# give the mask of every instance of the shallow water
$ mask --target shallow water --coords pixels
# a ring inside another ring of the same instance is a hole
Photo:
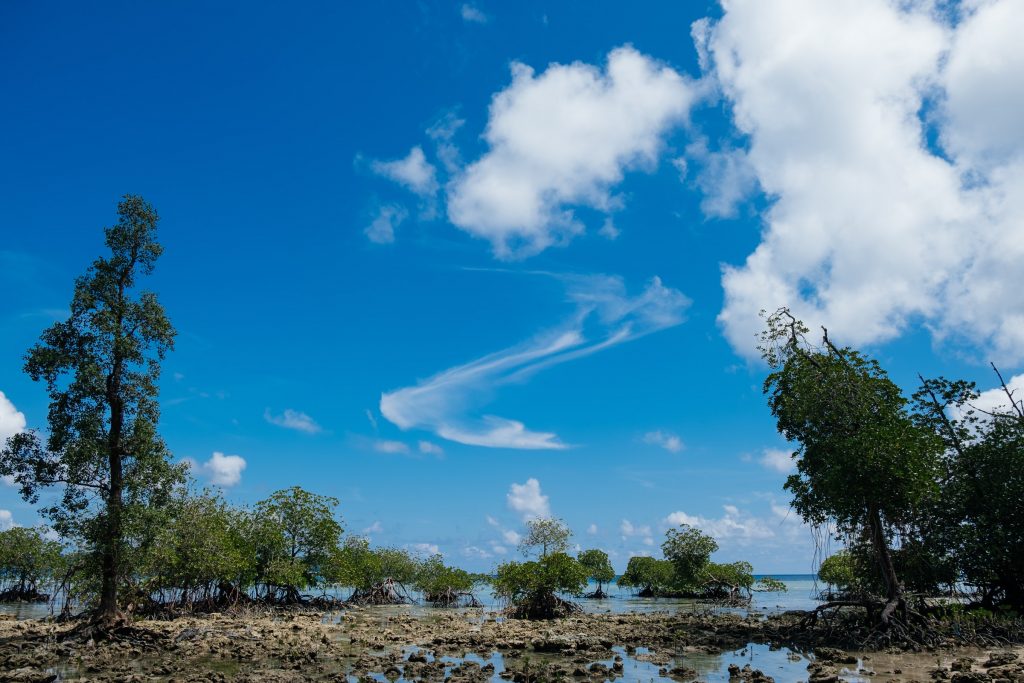
[[[821,603],[815,598],[823,585],[816,584],[814,575],[772,575],[786,583],[788,590],[784,592],[754,592],[750,607],[734,608],[717,607],[694,600],[663,598],[641,598],[614,584],[604,587],[610,598],[603,600],[578,599],[585,612],[595,613],[627,613],[674,612],[678,611],[703,612],[710,610],[724,612],[773,614],[791,610],[809,610]],[[12,615],[16,619],[36,619],[51,616],[50,603],[0,603],[0,615]],[[500,610],[502,604],[486,586],[475,593],[485,609],[492,612]],[[432,608],[422,606],[401,607],[399,613],[423,615],[431,612]],[[326,594],[343,599],[348,596],[348,591],[330,591]],[[591,582],[586,589],[588,593],[596,590],[596,583]]]
[[[718,654],[695,652],[672,658],[667,662],[645,648],[639,648],[633,656],[620,646],[612,649],[622,659],[623,671],[606,679],[624,683],[667,683],[679,680],[661,673],[679,665],[696,672],[694,678],[709,683],[728,683],[730,679],[729,665],[742,668],[747,665],[773,678],[779,683],[806,680],[808,675],[807,667],[814,657],[786,648],[773,649],[766,645],[752,643],[741,649]],[[906,654],[892,655],[872,653],[859,655],[857,664],[840,666],[840,678],[851,683],[867,683],[871,681],[913,681],[928,680],[932,670],[939,666],[948,666],[953,658],[949,655],[923,654]],[[545,665],[561,665],[571,673],[577,667],[588,669],[595,661],[612,668],[615,659],[588,660],[586,664],[575,663],[572,658],[555,654],[526,654],[509,660],[498,651],[485,656],[470,652],[464,658],[442,657],[441,661],[446,664],[445,677],[463,661],[474,662],[482,666],[493,664],[494,671],[490,679],[494,683],[506,681],[499,675],[509,667],[522,671],[522,662],[528,659],[534,671]],[[369,676],[382,683],[407,683],[407,678],[389,679],[379,672],[373,672]],[[979,651],[959,651],[958,656],[969,655],[983,660],[987,653]],[[405,659],[418,648],[412,647],[404,650]],[[350,675],[347,679],[354,683],[357,679]],[[435,660],[428,654],[428,661]]]

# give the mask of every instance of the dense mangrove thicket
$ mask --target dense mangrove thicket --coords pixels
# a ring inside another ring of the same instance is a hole
[[[1024,499],[1024,406],[993,365],[1005,401],[994,409],[975,409],[979,394],[973,383],[919,377],[921,387],[908,399],[878,362],[849,347],[836,346],[823,329],[820,345],[809,342],[808,329],[784,308],[768,317],[760,348],[772,371],[764,385],[780,433],[799,447],[794,454],[797,472],[786,480],[796,511],[810,524],[835,530],[845,549],[823,562],[821,578],[839,591],[838,598],[815,611],[860,604],[886,630],[910,637],[927,637],[926,615],[950,609],[927,599],[942,595],[966,598],[966,605],[1019,613],[1024,610],[1024,521],[1019,502]]]
[[[49,594],[44,592],[62,576],[66,566],[62,544],[48,537],[45,529],[35,528],[16,527],[0,532],[0,602],[39,602],[48,600]]]
[[[294,487],[279,491],[252,507],[234,507],[210,491],[194,493],[182,487],[160,511],[130,529],[123,557],[124,568],[118,585],[119,609],[126,613],[169,616],[178,613],[219,610],[243,604],[340,606],[342,594],[349,592],[348,601],[361,604],[382,604],[412,601],[412,592],[419,592],[427,602],[439,606],[478,605],[472,590],[482,578],[446,565],[439,554],[425,559],[399,548],[371,548],[365,538],[342,536],[342,527],[334,511],[338,501]],[[101,598],[102,585],[94,547],[82,546],[68,550],[41,529],[16,528],[0,533],[0,584],[3,600],[44,600],[54,597],[64,605],[67,613],[79,608],[91,609]]]

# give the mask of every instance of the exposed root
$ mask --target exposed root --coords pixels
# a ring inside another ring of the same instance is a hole
[[[584,595],[583,597],[589,599],[606,599],[610,597],[603,589],[600,585],[596,590],[590,593]]]
[[[29,588],[13,587],[0,592],[0,602],[8,603],[19,602],[37,603],[42,602],[48,602],[51,597],[47,594],[41,593],[34,587]]]
[[[514,618],[534,620],[543,619],[551,619],[569,616],[583,611],[579,604],[563,599],[552,593],[544,593],[537,595],[533,595],[519,602],[509,605],[504,611],[507,616]]]
[[[435,594],[428,593],[424,595],[425,601],[436,607],[481,607],[482,605],[471,591],[457,591],[450,588]]]
[[[407,604],[413,602],[404,586],[390,577],[366,590],[356,590],[345,603],[359,605],[378,605]]]

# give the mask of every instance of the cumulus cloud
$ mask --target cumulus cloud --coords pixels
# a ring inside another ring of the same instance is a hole
[[[654,544],[650,525],[635,525],[627,519],[623,519],[620,524],[620,529],[622,540],[625,541],[634,537],[642,537],[643,544],[650,546]]]
[[[622,278],[602,275],[581,276],[544,274],[558,279],[565,285],[568,298],[575,310],[565,322],[522,343],[444,371],[415,385],[382,394],[380,405],[381,414],[402,429],[427,429],[445,439],[469,445],[523,449],[561,449],[567,447],[554,433],[530,430],[520,421],[492,415],[477,417],[467,414],[478,405],[489,401],[496,390],[504,385],[522,381],[543,369],[592,354],[620,344],[682,323],[690,300],[678,291],[667,287],[654,277],[640,294],[629,296]]]
[[[989,415],[1000,415],[1011,414],[1015,412],[1010,399],[1002,386],[1001,386],[979,392],[978,398],[970,403],[969,408],[973,408],[976,412],[976,416],[983,421],[987,421]],[[1024,399],[1024,374],[1010,377],[1006,382],[1006,387],[1012,395],[1014,401],[1019,407]],[[951,408],[950,412],[957,418],[964,417],[958,410]]]
[[[611,214],[622,201],[612,193],[628,170],[655,168],[667,132],[685,120],[692,104],[699,95],[699,87],[665,65],[629,47],[619,47],[609,54],[605,70],[584,63],[552,64],[539,75],[530,67],[518,62],[512,64],[512,83],[493,97],[484,138],[490,149],[456,176],[448,186],[448,217],[453,224],[472,235],[489,241],[497,257],[505,259],[533,255],[556,243],[564,243],[585,229],[572,207],[587,207]]]
[[[0,531],[6,531],[17,525],[14,522],[12,513],[8,510],[4,509],[0,509]]]
[[[684,448],[684,444],[678,436],[671,432],[655,431],[647,432],[643,437],[644,443],[657,446],[671,452],[675,453],[680,451]]]
[[[488,22],[488,17],[478,8],[468,3],[464,3],[461,7],[460,13],[463,20],[468,23],[484,24]]]
[[[376,440],[373,444],[374,450],[380,453],[393,454],[405,454],[409,452],[409,446],[403,442],[392,440]]]
[[[521,535],[517,532],[513,530],[502,530],[502,536],[505,542],[510,545],[517,545],[521,539]]]
[[[428,543],[414,543],[407,545],[407,548],[416,554],[429,556],[433,555],[440,554],[440,550],[438,544]]]
[[[717,151],[709,151],[703,139],[687,146],[687,154],[701,165],[693,182],[703,195],[700,207],[705,216],[716,218],[731,218],[736,216],[739,205],[753,195],[757,188],[757,177],[743,150],[727,148]],[[676,159],[676,166],[679,170],[681,178],[685,178],[688,166],[685,159]]]
[[[623,519],[620,524],[620,530],[624,538],[640,535],[641,536],[647,536],[651,535],[651,528],[647,525],[639,526],[635,525],[626,519]]]
[[[488,559],[492,557],[493,554],[477,546],[470,545],[463,548],[461,552],[465,557],[473,559]]]
[[[26,419],[23,413],[17,410],[15,406],[4,393],[0,390],[0,446],[6,443],[8,438],[23,431],[26,426]]]
[[[322,428],[308,415],[302,412],[291,409],[286,409],[281,415],[273,415],[270,410],[266,409],[264,413],[265,420],[271,424],[285,428],[312,434],[321,432]]]
[[[588,526],[587,531],[588,534],[594,535],[598,533],[598,526],[593,523]]]
[[[408,212],[403,206],[392,204],[383,204],[377,208],[377,214],[369,225],[364,229],[364,233],[370,241],[379,244],[392,244],[395,239],[395,230],[408,216]]]
[[[427,161],[422,148],[415,145],[405,158],[392,161],[373,161],[372,170],[379,175],[390,179],[422,197],[427,197],[435,195],[439,189],[435,167]]]
[[[768,469],[783,473],[787,473],[795,470],[795,462],[792,457],[792,451],[781,449],[767,448],[763,450],[759,461],[761,465]]]
[[[681,511],[677,511],[670,514],[664,520],[667,525],[674,526],[685,524],[699,529],[718,540],[736,541],[740,544],[746,544],[755,541],[772,538],[776,535],[772,528],[762,519],[741,511],[735,505],[726,505],[722,507],[725,514],[717,518],[708,518],[698,515],[691,515]]]
[[[363,529],[362,532],[364,534],[381,533],[383,532],[383,528],[380,521],[374,521],[371,525]]]
[[[931,2],[844,2],[731,0],[721,20],[695,27],[694,34],[707,49],[707,67],[731,108],[736,130],[750,141],[743,161],[769,199],[761,241],[744,263],[724,268],[725,303],[718,320],[731,343],[741,353],[754,355],[754,334],[762,327],[757,312],[786,305],[814,328],[823,323],[845,344],[882,342],[900,335],[911,322],[922,321],[938,342],[966,343],[996,357],[1016,361],[1024,357],[1024,230],[1024,132],[1019,123],[1024,107],[1024,40],[1024,4],[1008,0],[967,3],[963,20],[950,26]]]
[[[508,508],[521,515],[524,520],[551,517],[551,511],[548,496],[543,494],[538,479],[530,478],[523,484],[512,483],[506,498]]]
[[[221,452],[213,452],[211,457],[205,462],[201,463],[190,461],[192,468],[213,484],[224,487],[236,486],[240,482],[243,471],[248,467],[245,459],[237,455],[226,455]]]

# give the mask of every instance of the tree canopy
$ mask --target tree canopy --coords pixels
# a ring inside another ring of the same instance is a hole
[[[173,346],[175,332],[153,292],[137,290],[138,277],[151,274],[163,249],[156,239],[158,215],[143,198],[127,194],[117,206],[118,223],[105,229],[105,242],[110,254],[98,258],[75,283],[69,318],[48,328],[26,355],[24,370],[33,380],[45,383],[50,399],[45,442],[32,430],[13,436],[0,453],[0,474],[12,477],[26,501],[37,502],[41,492],[54,486],[63,488],[63,498],[42,510],[56,532],[92,552],[102,574],[94,621],[103,631],[121,623],[117,589],[132,568],[126,565],[125,536],[133,519],[165,504],[176,485],[184,480],[184,467],[172,465],[168,450],[156,430],[159,418],[158,387],[161,360]]]

